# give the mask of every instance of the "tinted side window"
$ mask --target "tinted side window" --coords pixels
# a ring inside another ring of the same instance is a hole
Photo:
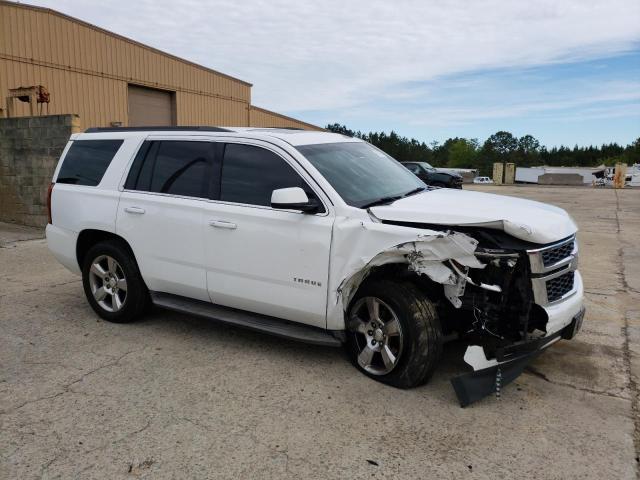
[[[272,193],[275,189],[291,187],[302,187],[310,198],[317,198],[313,191],[309,188],[305,181],[284,160],[274,153],[259,147],[235,144],[226,144],[223,163],[220,200],[255,205],[270,206]]]
[[[135,159],[125,185],[129,189],[194,197],[206,197],[207,189],[210,179],[213,150],[213,143],[209,142],[187,141],[162,141],[160,142],[149,142],[149,145],[143,145]]]
[[[404,163],[406,164],[403,164],[406,168],[415,174],[416,174],[420,173],[420,169],[418,165],[416,164]]]
[[[123,140],[75,140],[72,144],[65,157],[55,182],[82,185],[95,186],[99,184],[106,170],[123,142]]]
[[[140,179],[141,169],[147,157],[152,155],[152,146],[157,146],[157,142],[145,141],[138,151],[130,169],[124,187],[125,189],[134,190],[137,188],[141,189],[136,186],[145,185],[144,190],[148,188],[149,181],[144,182]]]

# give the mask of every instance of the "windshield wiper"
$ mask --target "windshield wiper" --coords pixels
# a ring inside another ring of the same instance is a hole
[[[368,203],[359,207],[364,209],[375,206],[383,205],[392,203],[399,199],[407,197],[426,190],[426,187],[418,187],[404,194],[395,196],[389,196],[383,197]]]
[[[397,196],[391,196],[383,197],[363,205],[360,208],[364,209],[369,208],[375,206],[383,205],[392,203],[397,200],[403,197],[399,195]]]
[[[418,187],[402,195],[402,198],[404,198],[421,192],[426,190],[426,187]]]

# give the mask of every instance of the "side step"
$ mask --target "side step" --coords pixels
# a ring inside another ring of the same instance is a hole
[[[170,294],[150,291],[153,304],[157,306],[178,312],[197,316],[244,328],[258,331],[277,336],[317,345],[337,347],[341,346],[342,342],[328,331],[323,329],[268,316],[217,305],[211,303]]]

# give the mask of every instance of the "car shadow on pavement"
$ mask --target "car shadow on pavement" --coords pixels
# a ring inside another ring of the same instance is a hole
[[[303,343],[292,339],[279,337],[252,330],[226,324],[209,319],[173,312],[158,308],[154,308],[140,324],[146,328],[162,329],[169,333],[174,332],[179,335],[186,335],[193,337],[193,341],[206,342],[223,342],[225,346],[242,348],[246,351],[253,350],[271,356],[279,356],[289,358],[293,356],[307,363],[328,362],[340,361],[347,367],[352,368],[345,349]],[[462,360],[467,345],[460,341],[452,341],[445,344],[440,362],[428,384],[418,389],[427,388],[429,384],[447,382],[452,377],[470,372],[471,368]],[[354,369],[353,373],[358,374]]]

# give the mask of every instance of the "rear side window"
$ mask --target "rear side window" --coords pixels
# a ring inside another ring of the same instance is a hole
[[[127,189],[194,197],[206,197],[210,179],[214,145],[210,142],[186,141],[159,141],[157,142],[145,142],[136,156],[125,185]]]
[[[72,144],[63,160],[56,182],[61,183],[94,186],[99,184],[106,170],[117,152],[123,143],[123,140],[75,140]]]
[[[262,148],[253,146],[236,144],[227,144],[225,148],[222,173],[220,199],[224,201],[254,205],[271,206],[271,194],[275,189],[291,187],[301,187],[307,194],[309,198],[318,199],[315,194],[293,168],[279,156],[274,153]]]

